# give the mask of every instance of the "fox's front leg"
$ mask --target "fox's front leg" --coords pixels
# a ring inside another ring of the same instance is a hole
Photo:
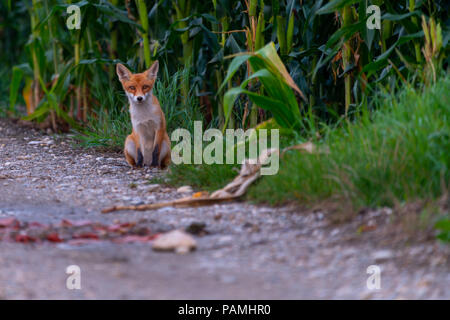
[[[143,163],[143,156],[141,151],[140,146],[136,137],[133,133],[126,138],[125,143],[124,152],[126,160],[132,167],[142,167]]]
[[[142,151],[143,161],[143,165],[146,166],[151,166],[152,164],[153,158],[153,154],[154,144],[153,140],[149,139],[141,139],[140,143]]]
[[[152,161],[152,166],[160,167],[161,165],[161,160],[160,155],[162,150],[164,137],[165,131],[161,129],[155,131],[155,138],[153,146]]]

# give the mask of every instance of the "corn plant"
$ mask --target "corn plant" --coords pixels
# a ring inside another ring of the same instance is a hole
[[[142,26],[143,32],[142,30],[141,36],[143,40],[143,52],[145,64],[145,68],[150,68],[151,64],[152,64],[151,57],[149,38],[149,26],[147,14],[148,14],[147,8],[146,4],[144,0],[136,0],[136,5],[138,9],[140,20]]]
[[[240,86],[231,89],[227,91],[224,97],[224,104],[225,118],[227,123],[234,104],[239,95],[246,94],[252,102],[264,109],[272,113],[275,120],[281,127],[297,129],[301,128],[301,118],[298,104],[293,89],[304,98],[302,91],[297,86],[292,79],[277,53],[273,41],[260,50],[236,56],[231,63],[224,81],[221,88],[231,79],[241,65],[248,61],[254,71]],[[257,79],[260,81],[264,89],[264,95],[247,90],[246,88],[251,81]]]
[[[40,71],[40,66],[41,66],[38,55],[41,53],[42,58],[42,51],[38,53],[39,47],[39,30],[36,29],[39,17],[38,16],[38,11],[30,9],[30,13],[32,33],[32,41],[30,44],[30,49],[32,57],[33,73],[33,77],[34,75],[32,86],[33,90],[30,108],[30,112],[34,112],[36,108],[39,103],[40,97],[40,89],[39,85]],[[37,0],[32,0],[32,7],[35,8],[37,7]]]
[[[286,1],[240,0],[235,1],[151,0],[25,0],[9,1],[1,0],[0,5],[0,73],[10,80],[0,87],[0,106],[16,117],[21,114],[17,105],[26,104],[28,118],[37,121],[48,121],[54,130],[66,115],[82,125],[100,111],[109,112],[111,108],[103,104],[101,93],[112,88],[113,95],[125,104],[114,71],[114,65],[120,61],[138,72],[157,58],[166,67],[169,74],[174,75],[181,70],[189,70],[190,77],[179,77],[182,100],[194,95],[200,105],[205,125],[224,127],[253,127],[276,112],[258,104],[250,96],[240,99],[232,106],[225,107],[224,93],[228,88],[241,87],[247,80],[245,89],[253,94],[265,97],[272,96],[260,78],[252,75],[256,72],[250,58],[245,61],[247,68],[238,68],[233,77],[227,77],[231,59],[224,58],[245,52],[256,53],[270,41],[274,41],[278,56],[296,87],[308,96],[308,104],[294,88],[300,114],[297,118],[308,117],[311,123],[318,120],[330,123],[338,121],[343,114],[350,118],[372,111],[374,91],[395,91],[400,80],[416,86],[435,81],[439,73],[449,65],[449,27],[446,23],[450,6],[449,1],[319,0]],[[66,9],[71,3],[81,7],[82,19],[81,30],[68,30],[65,25]],[[366,25],[368,19],[367,6],[371,4],[379,5],[382,13],[381,30],[369,30]],[[60,94],[54,86],[66,66],[71,66],[63,81],[66,94]],[[421,23],[421,16],[425,16],[426,24]]]
[[[427,68],[426,72],[432,76],[425,76],[425,81],[431,77],[435,84],[437,77],[437,73],[441,70],[442,60],[443,56],[441,51],[443,43],[442,34],[442,30],[440,24],[436,24],[435,20],[432,18],[430,18],[428,24],[424,16],[422,16],[422,26],[424,33],[425,38],[425,42],[424,46],[422,50],[424,56],[427,64]]]
[[[258,0],[248,0],[246,3],[250,25],[246,29],[246,35],[247,47],[248,51],[254,51],[260,49],[264,42],[264,37],[263,33],[265,21],[264,20],[264,2],[261,0],[260,5],[260,11],[258,16]],[[250,114],[250,126],[253,127],[257,125],[258,119],[258,106],[256,105],[250,106],[248,107],[251,109]],[[252,71],[250,66],[249,60],[247,63],[247,77],[249,77]],[[248,108],[244,113],[243,123],[245,123],[246,117],[248,110]]]

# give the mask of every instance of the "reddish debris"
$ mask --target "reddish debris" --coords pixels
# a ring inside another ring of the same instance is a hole
[[[59,233],[50,233],[49,235],[48,233],[46,239],[51,242],[60,243],[58,242],[63,242],[63,239],[60,238],[58,234]]]
[[[0,219],[0,228],[5,228],[9,227],[16,226],[20,223],[19,222],[17,219],[13,218],[4,218]]]
[[[13,217],[0,219],[0,241],[13,241],[23,243],[33,243],[46,241],[53,243],[59,243],[66,242],[72,245],[81,245],[105,240],[117,243],[143,243],[150,242],[156,238],[157,234],[152,234],[148,228],[144,226],[138,226],[135,222],[115,223],[111,225],[107,225],[87,220],[79,220],[75,221],[64,219],[59,223],[47,225],[36,222],[22,222]]]
[[[14,238],[15,241],[17,242],[28,243],[32,242],[36,242],[38,239],[35,238],[27,235],[25,234],[16,234]]]

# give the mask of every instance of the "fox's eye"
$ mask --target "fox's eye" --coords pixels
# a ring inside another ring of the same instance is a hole
[[[136,88],[133,86],[131,86],[127,89],[134,91]]]
[[[143,90],[148,90],[150,87],[148,85],[144,85],[143,88]]]

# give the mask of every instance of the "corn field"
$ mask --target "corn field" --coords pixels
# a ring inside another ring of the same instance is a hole
[[[450,33],[449,2],[404,0],[396,1],[341,0],[323,1],[293,0],[280,1],[258,0],[135,0],[64,1],[60,0],[0,0],[0,72],[1,76],[0,107],[7,114],[38,123],[56,132],[82,127],[100,114],[116,114],[126,110],[126,102],[114,71],[115,63],[123,63],[136,72],[145,70],[157,59],[163,67],[160,78],[167,83],[175,79],[179,94],[169,101],[190,101],[182,108],[196,108],[205,125],[221,128],[251,128],[273,117],[280,127],[302,129],[318,126],[319,122],[336,123],[341,117],[352,119],[373,109],[372,101],[377,92],[394,92],[399,85],[426,86],[448,70]],[[379,29],[366,27],[372,15],[368,9],[372,5],[378,6],[381,12]],[[79,28],[70,29],[68,25],[74,14],[69,9],[74,5],[80,10]],[[186,110],[172,110],[183,117]]]

